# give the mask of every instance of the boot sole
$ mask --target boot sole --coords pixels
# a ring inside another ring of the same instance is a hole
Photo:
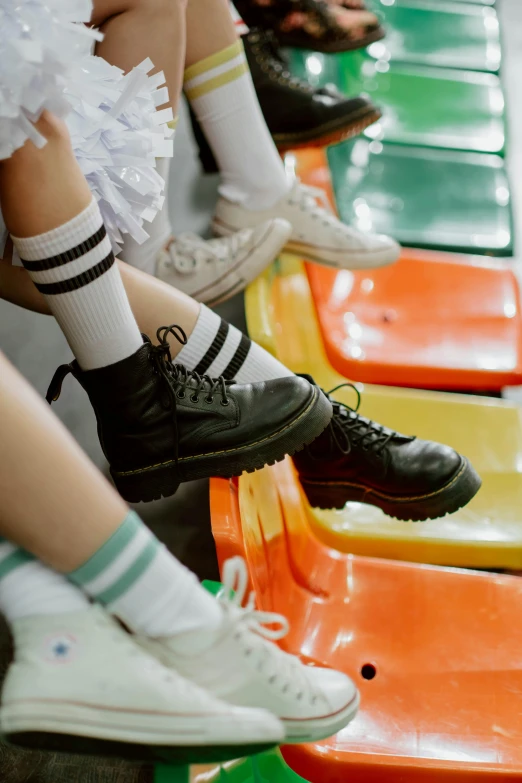
[[[279,151],[284,153],[289,150],[312,147],[320,148],[330,146],[360,135],[364,130],[376,122],[383,116],[379,109],[367,107],[354,116],[340,118],[306,132],[290,134],[273,134],[273,138]]]
[[[292,744],[314,742],[329,738],[347,726],[356,716],[360,702],[360,696],[358,692],[353,700],[341,710],[335,714],[313,719],[293,720],[281,719],[286,731],[285,740],[285,744]]]
[[[138,470],[126,472],[110,471],[116,487],[123,498],[129,502],[147,502],[174,494],[180,483],[203,478],[216,477],[231,478],[245,472],[249,473],[283,460],[286,455],[291,456],[316,439],[329,424],[332,416],[331,405],[324,394],[316,387],[312,387],[312,398],[301,412],[289,423],[277,431],[258,441],[237,447],[190,457],[180,457],[177,462],[173,460]]]
[[[309,503],[313,507],[324,509],[342,509],[347,502],[360,502],[376,506],[389,516],[398,520],[418,522],[442,517],[455,512],[469,503],[479,490],[482,483],[481,479],[467,459],[462,457],[461,466],[455,475],[445,486],[431,493],[412,497],[395,497],[355,483],[335,481],[313,481],[302,479],[301,483]]]
[[[42,705],[25,705],[22,714],[18,708],[7,707],[1,710],[1,724],[3,737],[12,744],[26,748],[72,754],[118,757],[126,760],[146,762],[167,762],[173,764],[214,763],[261,752],[276,746],[277,742],[258,740],[253,730],[245,743],[239,742],[237,721],[235,732],[230,731],[228,737],[215,738],[215,730],[221,720],[226,723],[226,717],[214,718],[205,717],[188,720],[186,716],[180,715],[169,732],[165,716],[116,711],[108,716],[103,710],[75,705],[66,705],[65,714],[52,716],[47,709],[40,715],[38,711]],[[53,704],[50,712],[60,710],[60,705]],[[179,735],[179,745],[174,745],[173,738]]]

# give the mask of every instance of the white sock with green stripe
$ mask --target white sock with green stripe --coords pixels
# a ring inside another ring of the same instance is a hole
[[[289,186],[282,161],[268,129],[262,113],[245,56],[242,41],[238,41],[230,46],[186,68],[184,79],[184,90],[200,123],[217,160],[221,174],[220,192],[222,196],[251,210],[261,210],[270,208],[288,192]]]
[[[9,624],[24,617],[39,615],[51,615],[81,611],[89,608],[90,604],[86,596],[64,576],[45,566],[31,555],[18,547],[0,538],[0,610]]]
[[[136,513],[131,511],[118,529],[104,545],[82,566],[69,574],[68,578],[96,601],[104,605],[133,631],[151,637],[169,636],[200,628],[217,627],[222,620],[222,611],[217,601],[201,587],[196,577],[177,560],[155,537],[142,522]]]

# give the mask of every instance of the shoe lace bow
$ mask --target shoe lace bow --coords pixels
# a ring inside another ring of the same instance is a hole
[[[353,229],[341,222],[333,212],[325,192],[320,188],[303,184],[297,179],[295,183],[289,199],[289,203],[296,205],[303,211],[308,213],[312,219],[319,220],[325,225],[335,230],[336,233],[344,236],[357,234]]]
[[[307,694],[313,704],[321,694],[307,676],[307,667],[296,656],[288,654],[272,643],[285,637],[289,630],[289,623],[285,616],[277,613],[261,611],[255,608],[256,599],[253,591],[247,595],[248,577],[247,568],[243,557],[237,556],[227,560],[224,565],[223,574],[223,588],[217,597],[236,628],[236,638],[244,641],[246,655],[257,654],[259,670],[266,674],[271,685],[278,680],[283,692],[293,689],[299,701]]]
[[[362,416],[358,412],[361,400],[360,391],[352,384],[343,382],[326,393],[333,407],[333,417],[329,426],[331,435],[336,445],[341,452],[346,455],[350,453],[352,446],[360,445],[365,450],[372,450],[376,453],[381,453],[389,442],[398,434],[394,431],[390,430]],[[357,396],[357,403],[355,408],[329,397],[338,390],[345,387],[353,389]]]

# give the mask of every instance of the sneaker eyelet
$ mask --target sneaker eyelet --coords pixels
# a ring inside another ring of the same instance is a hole
[[[204,400],[207,404],[212,404],[213,402],[213,398],[211,397],[206,396],[205,395]]]
[[[196,403],[200,402],[199,401],[199,397],[194,394],[193,393],[190,397],[191,402]]]
[[[224,407],[228,407],[230,403],[228,399],[225,401],[222,400],[220,404]]]
[[[176,395],[178,399],[184,399],[186,396],[185,391],[181,391],[183,392],[176,392],[178,393]]]

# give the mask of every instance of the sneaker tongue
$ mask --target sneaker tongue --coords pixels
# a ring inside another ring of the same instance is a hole
[[[210,648],[214,646],[222,632],[222,622],[216,627],[211,627],[200,628],[176,634],[168,639],[168,645],[174,652],[183,656],[196,655],[207,652]]]

